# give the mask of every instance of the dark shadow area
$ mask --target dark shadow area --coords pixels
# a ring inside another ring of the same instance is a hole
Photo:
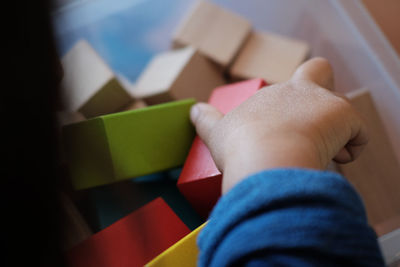
[[[49,17],[50,11],[49,1],[23,1],[6,3],[12,6],[4,7],[6,21],[2,23],[4,31],[5,43],[3,62],[6,72],[3,76],[1,101],[2,127],[2,146],[1,187],[2,219],[3,223],[2,232],[4,248],[3,253],[2,266],[64,266],[60,242],[60,232],[62,220],[59,215],[60,205],[58,193],[59,189],[57,132],[55,112],[59,102],[58,93],[58,85],[61,78],[61,69],[58,61]]]

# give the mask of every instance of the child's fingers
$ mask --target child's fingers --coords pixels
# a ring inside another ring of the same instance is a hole
[[[363,123],[362,119],[356,116],[352,125],[352,135],[350,139],[342,150],[335,156],[334,160],[339,163],[347,163],[352,161],[356,159],[360,154],[364,148],[367,144],[369,139],[367,130],[364,123]]]
[[[195,127],[198,134],[203,141],[208,145],[210,141],[210,134],[215,125],[224,115],[214,107],[208,104],[202,103],[198,103],[191,108],[190,116],[191,120]]]
[[[292,80],[308,80],[313,82],[322,87],[332,91],[334,88],[334,79],[333,70],[330,64],[326,59],[319,57],[308,60],[304,63],[298,67],[296,71],[292,77]]]

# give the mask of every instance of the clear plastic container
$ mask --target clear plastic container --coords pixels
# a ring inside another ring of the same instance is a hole
[[[244,16],[253,23],[255,30],[268,31],[305,40],[311,45],[311,55],[327,57],[334,67],[336,87],[339,92],[347,92],[361,88],[368,88],[371,92],[399,161],[400,160],[400,59],[361,2],[356,0],[237,0],[216,0],[215,2]],[[88,40],[116,72],[125,76],[133,82],[146,64],[155,53],[169,48],[171,37],[177,25],[194,1],[184,0],[95,0],[79,0],[54,12],[54,18],[56,29],[56,36],[59,41],[60,53],[64,54],[77,40],[84,38]],[[388,264],[400,251],[400,232],[396,231],[380,239]]]
[[[312,56],[324,56],[333,64],[337,91],[346,92],[365,87],[371,91],[397,156],[400,162],[400,59],[359,0],[333,0],[329,1],[311,0],[216,0],[215,2],[244,16],[253,23],[255,29],[273,32],[302,39],[308,42],[312,49]],[[169,48],[170,40],[175,28],[195,0],[113,0],[77,0],[53,12],[56,29],[56,36],[59,41],[60,53],[64,54],[77,40],[84,38],[88,40],[115,71],[125,76],[133,82],[150,59],[156,53]]]
[[[302,39],[308,42],[311,46],[311,56],[324,56],[332,63],[335,73],[336,90],[340,92],[347,92],[365,87],[370,90],[390,138],[399,161],[400,161],[400,59],[367,11],[361,2],[356,0],[330,1],[308,0],[249,0],[245,1],[237,0],[214,1],[228,7],[252,21],[256,29],[274,32]]]

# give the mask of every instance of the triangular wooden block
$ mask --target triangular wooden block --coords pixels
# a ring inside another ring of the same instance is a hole
[[[124,106],[128,104],[132,99],[130,95],[117,79],[116,76],[106,63],[86,41],[82,40],[76,43],[71,49],[62,59],[62,63],[64,71],[64,75],[62,83],[63,91],[63,97],[68,111],[79,112],[88,118],[111,113],[119,111]]]
[[[150,104],[155,104],[192,97],[199,101],[206,101],[214,88],[221,85],[226,84],[222,73],[215,64],[192,47],[185,48],[164,52],[155,56],[146,67],[138,79],[134,88],[130,93],[137,99],[143,99]]]

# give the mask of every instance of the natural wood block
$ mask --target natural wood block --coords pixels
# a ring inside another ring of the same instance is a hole
[[[154,267],[177,266],[197,266],[197,260],[199,252],[196,241],[199,233],[204,227],[207,223],[204,223],[182,239],[159,255],[151,261],[144,266],[149,267]]]
[[[133,100],[121,109],[120,111],[125,111],[137,109],[147,107],[147,105],[145,101],[141,99],[133,99]],[[130,82],[125,76],[121,75],[117,75],[117,78],[118,80],[121,84],[128,92],[132,92],[135,90],[136,86],[136,85]]]
[[[61,112],[57,112],[57,117],[59,125],[62,126],[86,120],[86,119],[81,113],[77,112],[59,111]]]
[[[66,194],[62,193],[61,195],[63,226],[64,226],[63,231],[63,249],[69,249],[73,247],[79,243],[89,238],[93,233],[87,223],[82,216],[72,201]]]
[[[365,121],[369,135],[369,143],[358,159],[351,163],[338,166],[344,175],[356,188],[361,195],[364,201],[367,210],[369,221],[373,226],[380,224],[392,219],[400,214],[400,167],[374,104],[370,94],[367,90],[360,90],[347,95],[355,108],[361,114]]]
[[[202,55],[195,49],[191,47],[165,52],[158,55],[153,58],[139,78],[131,95],[138,99],[143,99],[150,104],[154,104],[192,97],[199,101],[206,101],[214,88],[225,83],[222,73],[215,65]]]
[[[182,22],[174,36],[173,41],[174,47],[181,47],[190,45],[200,50],[205,55],[213,60],[220,65],[224,67],[228,66],[232,61],[247,38],[251,31],[251,25],[247,20],[240,16],[214,4],[207,1],[199,1],[186,19]]]
[[[178,187],[181,192],[194,208],[203,218],[207,218],[209,213],[212,209],[219,198],[221,194],[221,184],[222,176],[217,168],[207,147],[198,136],[196,136],[186,160],[177,184]],[[266,84],[261,78],[247,81],[236,83],[219,87],[214,90],[209,100],[209,104],[213,105],[225,114],[243,102]]]
[[[269,33],[252,32],[249,38],[240,51],[229,71],[230,75],[235,79],[263,78],[269,83],[275,83],[287,81],[291,76],[299,65],[305,60],[309,51],[309,47],[305,42]]]
[[[138,109],[142,108],[147,107],[147,103],[146,105],[145,101],[141,100],[133,100],[133,101],[123,108],[122,111],[126,111]]]
[[[171,246],[191,232],[187,227],[172,210],[160,197],[146,205],[89,238],[75,247],[67,253],[68,266],[79,267],[103,267],[116,266],[121,267],[142,266]]]
[[[129,103],[132,99],[128,92],[123,88],[111,69],[89,44],[85,41],[81,40],[75,44],[73,48],[62,58],[62,63],[64,71],[64,75],[62,83],[63,91],[63,100],[65,101],[66,109],[74,112],[78,111],[88,118],[115,112]]]
[[[63,128],[64,145],[72,183],[77,190],[105,184],[158,172],[183,165],[194,136],[194,129],[189,118],[189,111],[194,102],[193,98],[129,111],[121,112],[98,117],[77,123],[68,125]]]
[[[400,229],[400,214],[393,217],[375,225],[374,224],[374,228],[378,236],[382,236],[398,229]]]

